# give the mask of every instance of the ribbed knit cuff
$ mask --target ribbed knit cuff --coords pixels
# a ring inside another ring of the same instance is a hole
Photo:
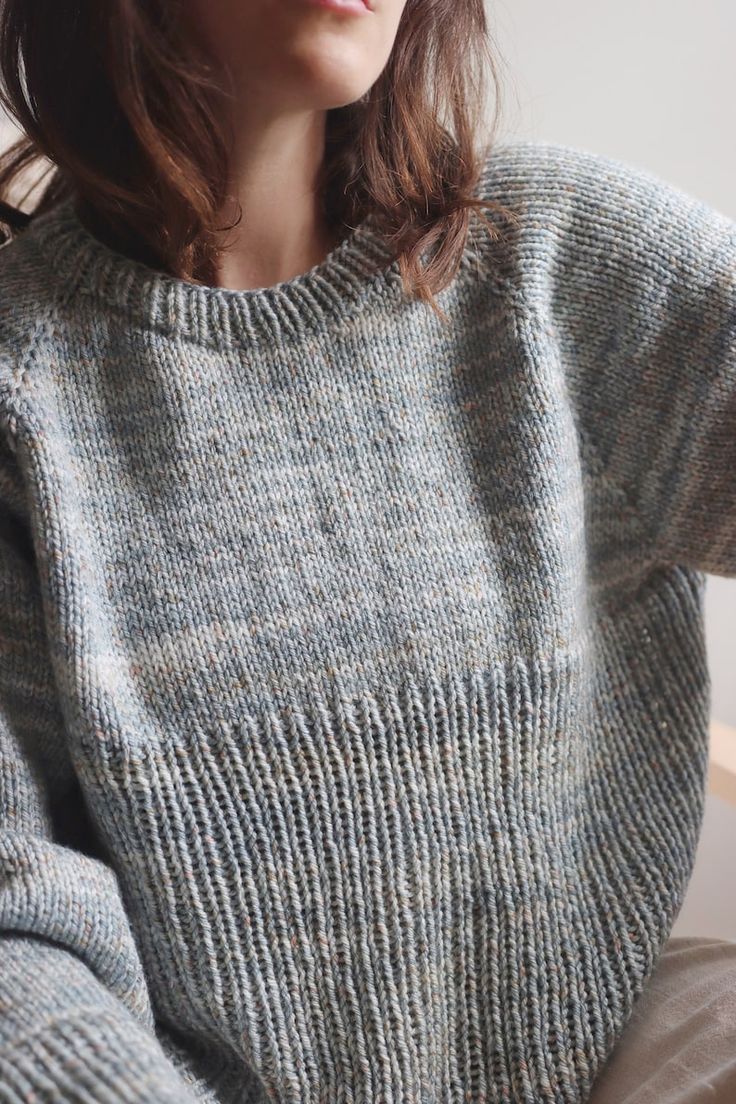
[[[0,1053],[0,1103],[9,1104],[62,1104],[154,1104],[195,1104],[197,1099],[163,1053],[157,1039],[142,1026],[114,1015],[107,1010],[88,1008],[64,1019],[49,1020],[37,1032],[23,1038],[11,1050]]]
[[[0,1104],[61,1104],[65,1102],[80,1104],[194,1104],[197,1098],[164,1050],[156,1034],[148,996],[124,972],[115,979],[115,991],[95,974],[78,955],[55,943],[23,934],[5,934],[0,940]]]

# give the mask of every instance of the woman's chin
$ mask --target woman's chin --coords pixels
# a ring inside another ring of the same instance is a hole
[[[361,98],[376,78],[369,76],[360,80],[355,67],[351,67],[343,57],[337,65],[334,61],[324,64],[312,58],[311,64],[300,64],[298,78],[295,80],[293,67],[290,73],[289,85],[292,91],[291,99],[298,105],[317,110],[327,110],[349,104]]]

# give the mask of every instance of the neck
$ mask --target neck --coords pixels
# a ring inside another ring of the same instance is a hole
[[[237,226],[221,235],[227,250],[220,257],[216,274],[217,286],[235,289],[268,287],[305,272],[321,261],[338,242],[325,226],[316,189],[316,176],[323,158],[325,113],[311,111],[267,117],[261,112],[255,118],[238,118],[231,164],[230,207],[222,212],[221,223],[232,222],[237,216],[237,202],[242,205],[242,218]]]

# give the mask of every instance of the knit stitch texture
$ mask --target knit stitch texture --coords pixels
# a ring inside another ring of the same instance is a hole
[[[642,168],[590,152],[547,142],[506,142],[486,158],[481,188],[519,214],[503,252],[477,222],[456,276],[439,298],[450,324],[403,294],[398,269],[369,218],[312,270],[274,287],[236,291],[182,282],[112,250],[82,224],[69,200],[34,220],[0,255],[0,1102],[378,1104],[581,1104],[618,1039],[673,927],[691,872],[704,811],[710,690],[703,629],[704,573],[736,576],[736,225],[724,215]]]

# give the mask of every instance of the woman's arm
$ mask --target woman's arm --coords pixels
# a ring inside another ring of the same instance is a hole
[[[652,558],[726,576],[736,576],[736,222],[645,169],[585,151],[552,144],[537,149],[522,143],[517,154],[517,179],[535,178],[535,191],[523,195],[528,209],[526,240],[521,245],[523,293],[557,344],[581,430],[598,459],[603,474],[637,515]],[[535,157],[536,173],[527,172],[529,157]]]
[[[0,1103],[23,1104],[33,1099],[95,1104],[105,1101],[133,1104],[185,1104],[196,1099],[165,1054],[154,1032],[154,1019],[143,970],[113,870],[90,849],[82,850],[87,822],[67,750],[48,652],[32,540],[24,518],[23,490],[14,452],[5,433],[0,438]]]

